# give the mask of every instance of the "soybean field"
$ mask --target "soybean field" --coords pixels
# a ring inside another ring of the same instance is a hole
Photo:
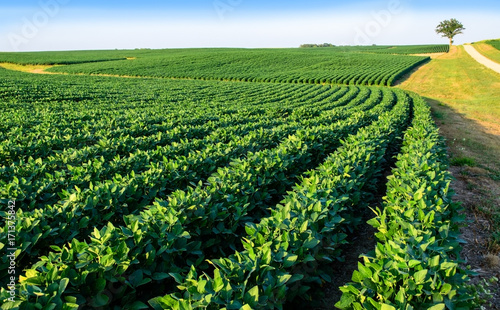
[[[416,67],[428,61],[430,57],[424,56],[387,55],[372,53],[360,47],[339,47],[337,48],[311,49],[186,49],[122,51],[108,51],[101,55],[98,51],[68,52],[58,52],[51,58],[49,53],[0,53],[0,62],[9,62],[29,64],[64,65],[51,68],[46,71],[54,73],[85,74],[102,74],[124,76],[233,81],[254,82],[329,84],[372,85],[393,85],[396,80]],[[426,52],[428,46],[421,46],[420,51]]]
[[[342,49],[237,50],[107,51],[16,54],[0,53],[0,62],[62,65],[47,70],[63,74],[42,75],[0,69],[0,195],[3,217],[15,219],[15,225],[2,224],[0,250],[15,247],[5,241],[15,234],[16,289],[17,299],[11,302],[6,288],[11,259],[4,254],[0,261],[3,309],[290,309],[293,304],[317,306],[322,286],[332,281],[332,264],[342,264],[365,213],[373,212],[369,224],[374,227],[377,244],[352,271],[352,281],[340,287],[343,295],[334,307],[342,309],[465,309],[473,303],[466,285],[468,272],[459,265],[461,208],[452,202],[446,150],[425,101],[416,94],[390,87],[397,77],[429,59],[425,57],[381,54]],[[10,201],[15,201],[16,210],[6,209]],[[425,52],[441,48],[422,47]]]

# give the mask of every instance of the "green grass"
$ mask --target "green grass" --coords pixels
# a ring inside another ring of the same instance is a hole
[[[500,39],[495,39],[497,40],[487,40],[484,42],[490,45],[500,51]]]
[[[500,107],[498,100],[500,96],[500,75],[481,66],[464,51],[462,47],[455,47],[452,51],[433,60],[414,74],[402,84],[401,88],[414,91],[427,98],[433,108],[433,113],[438,115],[437,119],[446,123],[446,127],[441,126],[442,130],[449,135],[449,140],[457,143],[451,146],[453,152],[458,156],[465,156],[477,158],[477,162],[500,171],[500,159],[498,155],[500,151]]]
[[[500,40],[496,40],[498,41],[483,41],[474,43],[473,46],[482,54],[488,58],[496,62],[500,63],[500,50],[498,47],[500,47]],[[499,44],[495,45],[491,42],[499,42],[497,43]]]
[[[450,164],[454,166],[467,166],[472,167],[476,166],[476,163],[474,158],[463,156],[459,157],[455,157],[450,160]]]

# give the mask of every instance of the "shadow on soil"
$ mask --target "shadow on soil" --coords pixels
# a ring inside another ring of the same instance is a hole
[[[423,97],[430,105],[433,118],[440,129],[440,133],[446,140],[450,157],[471,157],[476,162],[476,166],[484,169],[488,171],[488,175],[494,180],[500,180],[500,157],[497,155],[500,154],[500,135],[489,133],[487,128],[478,122],[470,119],[444,103],[440,101],[426,97]]]
[[[466,242],[461,253],[461,259],[465,261],[464,266],[468,266],[478,274],[471,278],[471,282],[477,284],[494,277],[500,278],[500,265],[498,256],[500,251],[500,156],[500,136],[490,133],[478,122],[470,119],[442,102],[429,98],[425,98],[431,107],[434,120],[440,129],[440,133],[446,140],[450,161],[450,171],[454,179],[451,186],[455,192],[454,201],[462,204],[467,221],[466,226],[461,229],[462,237]],[[489,305],[485,305],[483,309],[494,310],[500,310],[500,281],[490,286],[492,297]]]

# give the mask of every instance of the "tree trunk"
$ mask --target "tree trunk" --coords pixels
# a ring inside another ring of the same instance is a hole
[[[449,47],[449,51],[451,51],[452,46],[453,42],[453,38],[451,37],[448,39],[450,40]]]

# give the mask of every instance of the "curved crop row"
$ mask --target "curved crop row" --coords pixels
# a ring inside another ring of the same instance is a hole
[[[89,51],[85,63],[51,68],[56,72],[139,76],[150,78],[132,79],[78,75],[36,75],[0,70],[0,204],[17,201],[16,226],[3,224],[0,231],[0,250],[7,248],[7,234],[16,233],[17,301],[2,303],[2,308],[39,309],[75,309],[79,308],[170,309],[280,309],[297,299],[312,300],[316,287],[330,280],[329,263],[342,260],[348,234],[357,228],[362,212],[381,188],[377,185],[394,154],[398,153],[396,165],[389,179],[384,207],[370,223],[377,229],[378,245],[353,274],[353,282],[341,288],[344,294],[337,306],[343,309],[456,309],[469,307],[472,301],[465,288],[467,273],[458,266],[460,210],[450,202],[444,150],[427,107],[421,98],[397,89],[354,85],[393,85],[397,79],[430,58],[389,54],[440,50],[441,46],[372,47],[309,49],[219,49],[138,51],[133,60],[127,51],[110,52],[100,58]],[[7,275],[0,277],[0,299],[9,298]],[[11,260],[6,254],[0,258],[0,271],[7,271]],[[88,62],[109,57],[126,59],[93,64]],[[57,54],[68,61],[81,52]],[[46,55],[36,54],[32,61],[41,61]],[[223,81],[242,81],[255,83],[228,83]],[[8,212],[2,209],[0,216],[7,218]]]
[[[471,296],[465,286],[468,272],[459,267],[458,261],[461,245],[459,226],[464,220],[459,214],[459,206],[451,202],[451,194],[449,187],[451,176],[447,170],[445,149],[431,118],[429,108],[422,99],[413,96],[415,104],[413,126],[406,132],[403,147],[387,184],[387,195],[382,210],[376,209],[377,216],[368,222],[379,231],[376,234],[378,241],[375,251],[363,257],[363,262],[353,274],[352,283],[340,288],[343,293],[341,300],[335,306],[341,309],[367,309],[371,310],[388,309],[472,309]]]
[[[369,48],[365,52],[384,54],[398,54],[402,55],[419,54],[441,53],[445,53],[449,52],[449,45],[445,44],[440,45],[411,45],[391,46],[387,46],[384,48],[380,47],[376,49],[370,50]]]
[[[322,97],[310,106],[316,108],[315,112],[308,115],[300,110],[300,105],[294,110],[283,110],[278,103],[274,108],[280,110],[274,111],[270,106],[264,114],[251,117],[244,112],[240,114],[233,114],[233,121],[229,123],[210,123],[205,126],[210,133],[203,137],[187,140],[183,133],[177,130],[151,135],[144,139],[117,138],[109,139],[109,143],[100,143],[96,145],[79,149],[69,147],[47,158],[29,159],[26,164],[22,161],[9,167],[0,168],[2,172],[2,179],[0,179],[0,192],[22,203],[26,201],[30,204],[30,209],[41,204],[45,205],[57,198],[56,194],[63,190],[72,190],[76,186],[82,188],[105,179],[110,179],[117,174],[128,173],[132,171],[137,174],[147,171],[150,164],[157,162],[165,162],[165,158],[172,160],[178,157],[187,156],[196,156],[194,151],[199,151],[218,143],[223,144],[234,142],[226,147],[238,146],[236,139],[257,130],[270,130],[286,123],[292,125],[299,120],[305,121],[321,112],[344,104],[357,95],[359,90],[355,89],[343,91],[321,92]],[[189,130],[204,130],[205,125],[185,127]],[[262,141],[262,147],[267,146],[266,141]],[[253,148],[259,148],[258,143]],[[301,105],[307,104],[305,100]]]
[[[345,243],[344,227],[352,224],[343,216],[355,213],[360,204],[361,193],[372,183],[377,182],[375,177],[380,171],[382,162],[388,146],[400,135],[408,120],[410,112],[410,100],[402,97],[391,112],[381,113],[378,121],[354,134],[344,141],[343,146],[327,158],[325,162],[306,176],[273,211],[271,215],[256,223],[246,223],[246,236],[241,240],[244,250],[235,252],[232,256],[210,261],[214,268],[212,277],[205,273],[202,275],[193,267],[187,275],[171,274],[181,291],[151,300],[150,304],[156,309],[188,309],[201,308],[218,309],[222,308],[233,309],[282,309],[284,303],[297,295],[304,297],[310,288],[308,284],[320,281],[322,274],[321,265],[340,258],[339,246]],[[306,267],[315,262],[315,268]]]
[[[227,228],[237,234],[238,227],[243,227],[238,222],[247,219],[249,212],[257,214],[265,210],[254,213],[258,204],[266,203],[270,197],[284,194],[293,181],[293,175],[299,176],[307,167],[312,167],[337,145],[341,137],[351,132],[393,105],[394,98],[389,91],[377,109],[372,107],[381,101],[380,92],[374,90],[374,96],[370,101],[368,96],[360,97],[358,111],[368,108],[368,112],[356,112],[349,120],[343,120],[328,126],[334,119],[327,112],[328,122],[316,120],[317,124],[313,127],[288,138],[278,148],[249,155],[246,160],[235,160],[226,168],[220,169],[208,179],[208,187],[202,184],[186,192],[176,191],[167,201],[158,203],[141,212],[138,217],[130,216],[125,218],[125,226],[118,229],[109,227],[102,230],[103,234],[94,233],[90,244],[80,242],[74,239],[70,248],[63,247],[60,252],[55,252],[48,255],[49,261],[43,260],[33,266],[34,270],[42,270],[50,266],[62,271],[59,277],[47,277],[40,283],[28,274],[32,280],[25,281],[27,293],[34,289],[28,284],[34,281],[38,283],[37,287],[45,287],[50,290],[55,280],[74,275],[81,267],[91,271],[89,275],[69,283],[68,295],[77,287],[80,295],[93,296],[95,291],[80,290],[98,279],[108,279],[111,283],[124,277],[130,281],[129,277],[119,271],[121,267],[130,270],[130,276],[136,276],[140,273],[145,282],[139,281],[136,286],[144,285],[150,281],[162,281],[161,276],[155,275],[182,271],[174,266],[192,263],[202,259],[197,252],[213,255],[213,246],[220,237],[212,236],[215,228],[222,236]],[[135,253],[136,263],[131,263],[129,259],[118,265],[119,256],[110,256],[108,260],[98,260],[104,264],[93,271],[88,267],[96,263],[84,264],[77,256],[89,262],[93,260],[94,242],[100,248],[99,252],[120,255]],[[159,232],[154,234],[157,220],[160,215],[169,217],[170,227],[164,225],[158,226]],[[162,229],[174,229],[171,239],[159,240]],[[68,223],[73,220],[60,218],[49,222]],[[151,251],[158,253],[156,260],[150,261]],[[89,287],[102,288],[102,280],[99,281]],[[164,209],[165,202],[171,212],[155,211]],[[57,231],[57,236],[61,235],[61,226]],[[229,245],[218,242],[219,247]],[[212,235],[211,242],[205,238]],[[269,176],[264,178],[262,170]],[[144,246],[150,243],[154,248]],[[63,265],[57,262],[63,258]],[[69,250],[73,255],[64,254]],[[353,113],[346,109],[343,113]],[[174,228],[182,223],[182,228]],[[66,227],[67,231],[75,231]],[[141,261],[141,265],[134,265]],[[201,207],[192,209],[197,205]]]
[[[211,49],[178,51],[174,50],[160,50],[150,54],[140,56],[133,60],[116,61],[112,63],[84,64],[56,67],[48,70],[52,72],[76,74],[108,74],[128,76],[224,81],[280,83],[307,84],[316,84],[329,83],[351,85],[392,85],[388,80],[394,80],[396,76],[428,57],[421,57],[352,52],[334,48],[334,49],[256,49],[249,50],[235,49]]]
[[[188,257],[184,257],[186,262],[203,261],[197,252],[209,254],[215,248],[231,244],[230,240],[221,244],[221,235],[235,233],[240,221],[246,219],[252,208],[261,207],[270,196],[284,193],[287,188],[286,182],[293,180],[293,175],[310,165],[311,157],[315,148],[308,148],[306,142],[314,135],[301,133],[286,140],[279,148],[251,156],[248,160],[236,161],[228,168],[219,170],[210,177],[208,187],[200,183],[196,188],[185,191],[176,191],[170,196],[168,201],[158,201],[155,206],[146,209],[145,214],[156,214],[155,209],[167,206],[169,211],[184,217],[178,220],[177,224],[182,223],[182,237],[186,232],[190,238]],[[176,259],[175,251],[183,254],[185,247],[180,247],[148,263],[146,257],[153,251],[160,251],[163,246],[172,247],[173,243],[168,240],[157,240],[158,235],[152,233],[150,227],[153,221],[160,220],[155,216],[146,221],[141,211],[140,222],[132,217],[126,221],[127,225],[119,229],[113,234],[107,232],[111,227],[104,228],[103,240],[97,241],[102,253],[109,253],[111,261],[116,262],[117,255],[122,255],[118,248],[127,237],[127,231],[134,232],[140,230],[142,234],[139,247],[125,247],[127,253],[132,249],[140,265],[132,265],[125,269],[133,273],[134,269],[143,271],[148,270],[151,277],[154,273],[179,271],[175,267],[181,259]],[[85,261],[92,263],[94,257],[86,255],[93,251],[94,243],[91,238],[90,248],[80,251],[71,251],[71,247],[63,247],[59,257],[49,263],[61,272],[61,277],[66,277],[87,265]],[[115,268],[120,268],[121,264],[116,264],[105,274],[110,280],[124,276]],[[87,274],[76,287],[80,291],[79,286],[89,286],[84,280],[90,279]],[[69,232],[76,231],[69,225],[63,229]],[[97,223],[93,222],[95,215],[92,219],[91,227],[103,220],[97,217]],[[153,244],[153,249],[144,248],[144,244]],[[99,260],[99,266],[105,267],[110,263],[104,260],[102,266]],[[64,257],[64,252],[68,250],[74,254]],[[57,230],[59,237],[63,232],[60,225]],[[128,236],[130,241],[134,240],[133,234]],[[100,277],[96,272],[94,281]],[[354,127],[348,126],[348,133]],[[58,259],[62,259],[62,264],[57,263]],[[322,144],[316,143],[316,149]],[[214,237],[214,229],[218,229]],[[211,240],[205,239],[212,235]],[[56,254],[50,253],[49,258]],[[92,270],[86,269],[92,275]],[[72,243],[78,242],[76,238]],[[95,272],[101,271],[99,267]],[[261,172],[264,168],[265,175]],[[120,229],[125,234],[120,234]],[[39,264],[35,264],[35,269]]]
[[[69,180],[64,178],[59,182],[51,175],[40,175],[40,179],[31,184],[19,184],[16,180],[7,186],[7,190],[14,187],[21,191],[31,193],[30,199],[38,199],[41,203],[48,200],[43,193],[57,192],[61,202],[52,205],[46,203],[41,207],[31,211],[25,210],[20,215],[27,220],[18,224],[19,242],[25,255],[37,255],[37,251],[31,253],[33,247],[39,248],[43,245],[59,245],[76,236],[103,220],[114,218],[114,223],[118,223],[123,215],[134,213],[157,198],[163,197],[177,189],[183,189],[190,185],[203,181],[217,168],[225,166],[231,161],[251,153],[275,147],[285,138],[301,128],[313,128],[327,122],[332,122],[346,118],[353,112],[371,108],[381,100],[380,92],[374,89],[373,96],[369,97],[370,91],[365,89],[357,96],[359,90],[353,89],[347,96],[321,106],[315,111],[320,114],[309,117],[300,117],[301,121],[296,121],[269,128],[249,131],[242,137],[237,135],[231,136],[228,141],[211,143],[209,139],[200,150],[191,150],[186,156],[177,156],[164,154],[153,160],[143,163],[149,168],[139,173],[133,170],[125,170],[123,175],[112,174],[110,179],[104,174],[103,163],[99,159],[97,164],[81,167],[68,167],[68,172],[76,175]],[[386,96],[385,102],[390,104],[392,96]],[[90,181],[85,178],[94,175],[96,180]],[[294,115],[304,115],[298,109]],[[55,191],[62,188],[62,193]],[[70,220],[75,215],[79,216]]]

